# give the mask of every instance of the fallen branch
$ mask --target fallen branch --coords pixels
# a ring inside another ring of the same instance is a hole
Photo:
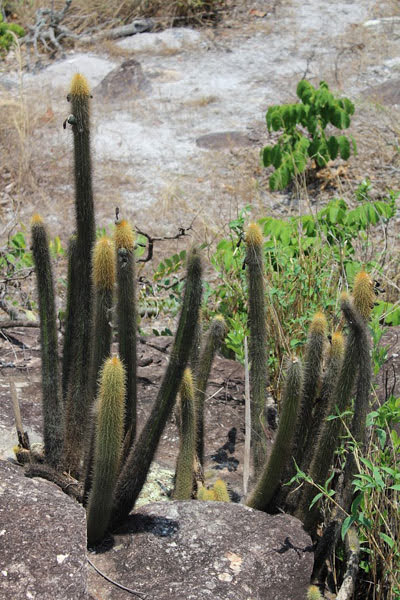
[[[62,491],[76,500],[80,503],[82,503],[83,497],[83,488],[82,484],[69,476],[59,473],[47,465],[43,464],[35,464],[31,463],[26,467],[25,476],[31,478],[40,477],[55,484],[62,489]]]
[[[0,321],[0,329],[15,328],[37,328],[41,325],[38,321],[24,320],[15,320],[12,319],[8,320]]]

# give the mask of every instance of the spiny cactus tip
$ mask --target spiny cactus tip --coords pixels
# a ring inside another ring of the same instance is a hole
[[[43,220],[41,216],[37,213],[36,213],[32,216],[31,221],[31,226],[40,225],[44,224],[43,223]]]
[[[337,331],[332,334],[331,345],[331,354],[338,357],[343,355],[344,351],[344,339],[343,334],[339,331]]]
[[[111,240],[106,237],[102,237],[95,245],[93,256],[93,279],[96,287],[104,289],[112,289],[115,282],[115,254],[114,247]]]
[[[307,594],[307,600],[322,600],[322,596],[320,591],[318,587],[314,585],[312,585],[308,587]]]
[[[246,242],[249,246],[253,247],[257,246],[257,247],[261,246],[263,241],[263,237],[262,232],[260,226],[256,223],[251,223],[248,227],[246,234]]]
[[[368,320],[375,300],[374,285],[372,280],[368,273],[362,271],[356,275],[354,283],[354,288],[353,292],[354,304],[364,319]]]
[[[71,83],[70,92],[72,96],[83,96],[90,97],[90,92],[88,83],[85,77],[78,73],[73,76]]]
[[[135,240],[133,229],[127,220],[122,220],[116,224],[114,234],[114,240],[117,250],[124,248],[129,251],[133,251],[134,245],[134,238]]]
[[[322,335],[326,334],[327,328],[327,321],[325,315],[321,312],[317,312],[314,316],[311,323],[310,328],[310,332],[313,333],[317,333],[321,335]]]

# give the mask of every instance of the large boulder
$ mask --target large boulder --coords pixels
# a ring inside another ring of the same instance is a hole
[[[53,484],[41,479],[27,479],[20,467],[4,461],[0,461],[0,539],[1,548],[0,597],[15,600],[84,600],[88,599],[87,588],[86,527],[84,509],[72,500]]]
[[[284,514],[273,516],[233,503],[193,501],[185,502],[153,503],[140,508],[131,515],[127,523],[114,536],[114,546],[107,552],[102,551],[90,557],[93,564],[119,584],[157,600],[271,600],[304,600],[312,569],[313,559],[311,540],[303,530],[300,521],[295,518]],[[107,584],[91,570],[89,577],[91,594],[104,600],[118,600],[122,597],[120,589]]]

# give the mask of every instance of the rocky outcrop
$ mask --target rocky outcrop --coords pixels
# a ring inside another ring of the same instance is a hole
[[[302,529],[300,521],[286,514],[272,516],[237,504],[218,502],[179,502],[155,503],[140,508],[131,515],[128,522],[114,537],[114,545],[108,552],[91,555],[92,562],[114,580],[128,588],[145,595],[147,599],[168,600],[260,600],[304,600],[312,569],[313,557],[310,538]],[[120,600],[122,591],[111,585],[104,586],[103,580],[90,571],[90,593],[106,600]]]
[[[87,600],[86,527],[84,509],[68,497],[54,485],[41,479],[26,479],[21,468],[4,461],[0,461],[0,542],[1,546],[0,597],[15,600]]]

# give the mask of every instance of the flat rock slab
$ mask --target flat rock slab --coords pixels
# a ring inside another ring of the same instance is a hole
[[[312,569],[313,557],[310,538],[302,529],[300,521],[288,515],[272,516],[237,504],[214,502],[191,501],[183,502],[153,503],[142,507],[131,515],[127,524],[115,535],[113,549],[90,556],[93,563],[115,581],[146,596],[146,600],[231,600],[304,600]],[[94,571],[89,574],[89,585],[91,594],[104,600],[122,600],[126,593],[104,582]]]
[[[26,479],[21,468],[4,461],[0,461],[0,541],[1,545],[0,598],[16,600],[87,600],[86,526],[84,509],[59,490],[55,485],[40,479]]]

